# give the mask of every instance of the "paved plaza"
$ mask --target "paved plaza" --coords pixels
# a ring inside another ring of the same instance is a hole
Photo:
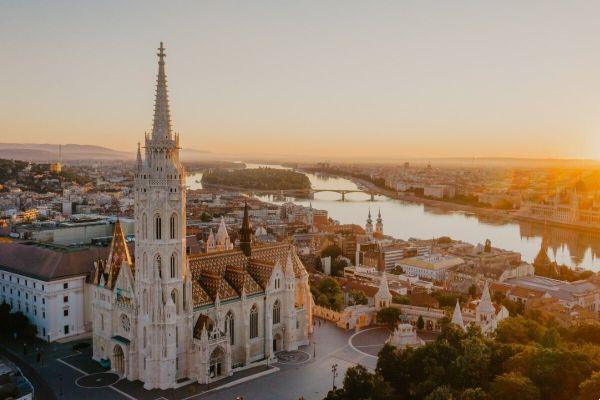
[[[118,375],[104,369],[91,358],[91,347],[73,351],[73,343],[57,344],[45,344],[44,349],[43,364],[36,361],[35,351],[30,351],[24,357],[16,342],[9,346],[20,359],[27,362],[48,384],[58,399],[68,399],[105,400],[109,399],[138,400],[232,400],[241,395],[246,400],[296,400],[302,396],[307,400],[321,400],[332,387],[331,365],[337,364],[338,374],[335,385],[340,386],[347,368],[359,364],[374,370],[377,360],[376,355],[389,335],[388,328],[369,328],[358,332],[341,330],[331,323],[321,321],[315,325],[315,331],[311,339],[311,344],[296,351],[278,353],[278,361],[268,366],[262,365],[239,372],[210,386],[193,383],[177,389],[161,390],[144,390],[141,382],[119,379]]]

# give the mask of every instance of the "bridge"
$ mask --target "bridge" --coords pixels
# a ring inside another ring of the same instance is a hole
[[[362,193],[370,195],[370,201],[375,201],[375,196],[379,193],[364,189],[332,189],[324,188],[316,189],[310,188],[312,189],[301,189],[279,190],[268,190],[246,189],[242,191],[255,193],[266,194],[271,194],[285,196],[285,195],[294,196],[300,196],[313,197],[314,193],[329,192],[337,193],[341,195],[341,200],[344,201],[346,200],[346,194],[351,193]]]

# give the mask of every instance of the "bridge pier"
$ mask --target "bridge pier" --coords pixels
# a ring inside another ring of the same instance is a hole
[[[345,200],[345,192],[341,192],[342,196],[342,202],[346,201]]]
[[[372,191],[370,194],[370,201],[374,201],[375,199],[374,195],[375,197],[375,195]]]

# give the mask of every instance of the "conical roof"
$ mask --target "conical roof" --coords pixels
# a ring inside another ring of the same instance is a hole
[[[452,323],[458,325],[461,329],[465,330],[466,328],[465,327],[459,302],[458,298],[456,304],[453,314],[452,319]]]

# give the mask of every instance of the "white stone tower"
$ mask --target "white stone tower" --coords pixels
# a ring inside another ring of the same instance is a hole
[[[382,273],[378,290],[374,297],[375,307],[377,310],[389,307],[392,301],[392,295],[389,289],[388,284],[386,273],[384,270]]]
[[[172,132],[165,69],[165,52],[161,41],[158,56],[158,73],[152,132],[145,135],[145,155],[143,160],[139,147],[135,180],[135,215],[136,237],[135,250],[136,264],[136,291],[140,304],[138,315],[138,355],[139,375],[146,389],[158,388],[165,389],[173,386],[178,378],[187,375],[187,359],[186,354],[188,335],[183,333],[191,331],[191,286],[186,266],[185,239],[185,200],[185,172],[179,158],[179,136]]]

